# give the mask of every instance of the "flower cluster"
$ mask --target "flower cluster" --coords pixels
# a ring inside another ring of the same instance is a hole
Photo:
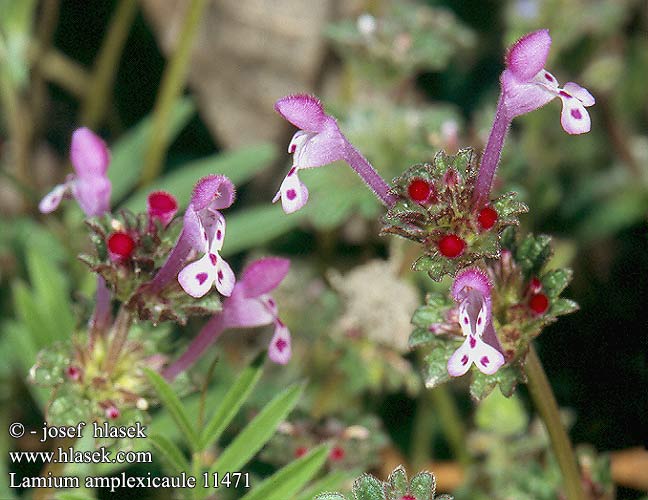
[[[32,382],[55,388],[57,397],[50,403],[49,414],[55,423],[72,415],[73,422],[101,418],[126,422],[137,420],[146,408],[149,389],[143,369],[165,370],[174,378],[189,367],[211,342],[195,348],[205,339],[205,333],[227,329],[275,324],[275,331],[268,352],[270,359],[279,364],[286,364],[291,356],[290,332],[278,315],[277,305],[269,294],[284,278],[289,268],[289,260],[277,258],[260,259],[248,267],[237,282],[234,272],[220,254],[224,244],[226,223],[221,211],[231,206],[235,197],[235,185],[224,175],[209,175],[198,180],[182,219],[176,218],[180,205],[171,192],[155,191],[148,195],[145,211],[135,214],[127,210],[110,211],[111,184],[107,175],[110,155],[105,143],[90,130],[83,128],[73,133],[70,154],[76,173],[46,195],[39,205],[43,213],[52,212],[64,198],[74,197],[88,218],[85,222],[90,229],[95,252],[79,257],[98,275],[95,311],[85,332],[77,332],[71,344],[61,345],[42,353],[32,371]],[[212,316],[181,359],[165,368],[168,358],[160,353],[156,340],[162,340],[143,321],[151,320],[153,326],[162,321],[175,321],[183,326],[190,316]],[[119,311],[113,321],[114,304],[119,303]],[[209,293],[214,286],[219,293]]]
[[[465,148],[452,157],[440,151],[431,163],[414,165],[388,186],[342,134],[334,118],[326,114],[318,100],[306,95],[289,96],[278,101],[275,108],[283,117],[299,128],[289,145],[289,153],[293,154],[293,165],[273,201],[280,199],[287,214],[302,208],[308,200],[308,190],[296,175],[300,169],[320,166],[343,159],[356,171],[387,207],[382,232],[401,236],[420,243],[424,253],[413,265],[415,270],[425,270],[435,281],[449,275],[454,278],[450,299],[428,298],[428,303],[415,314],[413,321],[417,328],[410,339],[410,345],[431,344],[427,358],[427,385],[433,386],[451,377],[461,376],[476,367],[471,393],[479,399],[499,384],[503,392],[510,394],[518,381],[525,378],[522,368],[530,340],[558,315],[574,310],[575,305],[557,297],[570,280],[570,271],[560,269],[540,275],[551,251],[548,238],[529,236],[517,244],[513,226],[518,226],[518,216],[529,209],[512,192],[492,199],[491,189],[507,131],[514,118],[539,108],[558,97],[562,102],[561,124],[567,133],[580,134],[590,131],[591,123],[586,107],[594,105],[594,99],[588,91],[571,81],[561,88],[556,78],[544,68],[551,44],[548,30],[540,30],[522,37],[508,51],[500,80],[501,92],[493,126],[479,165],[474,162],[472,151]]]

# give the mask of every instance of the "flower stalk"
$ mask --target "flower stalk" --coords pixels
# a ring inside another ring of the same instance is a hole
[[[105,361],[105,369],[109,374],[113,369],[118,361],[124,346],[127,342],[128,336],[133,320],[132,316],[128,310],[122,306],[120,309],[115,321],[109,346]]]
[[[137,12],[138,4],[137,0],[120,0],[112,19],[92,73],[89,89],[85,96],[81,113],[81,123],[91,128],[100,125],[106,110],[106,106],[110,103],[109,94],[112,87],[119,64],[119,60],[130,31],[131,26]]]
[[[141,177],[141,184],[146,185],[156,178],[160,172],[169,141],[169,120],[172,107],[184,87],[186,75],[191,57],[191,49],[206,7],[208,3],[207,0],[192,0],[187,11],[175,51],[165,71],[159,92],[156,100],[152,128],[149,145]]]
[[[559,408],[543,367],[533,345],[531,344],[525,366],[528,379],[527,385],[534,404],[547,430],[550,440],[551,446],[562,473],[567,500],[586,500],[583,488],[578,464],[570,440],[560,419]]]

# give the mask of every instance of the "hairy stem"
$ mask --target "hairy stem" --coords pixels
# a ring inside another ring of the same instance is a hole
[[[548,432],[553,452],[556,458],[562,473],[565,491],[567,500],[585,500],[579,468],[570,440],[560,419],[559,409],[552,390],[540,360],[533,345],[531,345],[526,363],[527,384],[529,392],[536,408]]]
[[[503,94],[500,95],[495,116],[489,137],[482,156],[477,179],[473,196],[473,205],[478,209],[487,204],[489,200],[494,176],[500,160],[504,142],[511,121],[505,112]]]
[[[178,375],[193,365],[202,355],[206,349],[218,339],[227,326],[222,314],[216,314],[205,325],[191,343],[185,352],[179,358],[163,371],[162,375],[170,382],[174,380]]]
[[[348,163],[364,181],[367,185],[376,195],[385,206],[390,207],[395,203],[396,197],[390,193],[390,187],[387,183],[373,167],[369,162],[354,146],[347,142],[345,150],[345,159]]]
[[[186,75],[191,57],[191,49],[208,0],[192,0],[188,9],[175,51],[165,71],[155,105],[153,121],[148,150],[146,155],[140,183],[145,186],[157,177],[161,169],[163,160],[169,144],[169,126],[171,109],[184,87]]]
[[[107,286],[103,277],[97,275],[96,303],[94,311],[89,323],[89,345],[91,350],[97,337],[97,336],[102,334],[107,330],[111,320],[111,293]]]
[[[126,343],[132,322],[132,316],[122,305],[115,320],[112,332],[110,343],[105,361],[105,369],[108,373],[112,371],[116,364]]]
[[[175,279],[182,268],[184,263],[192,248],[184,233],[183,232],[163,265],[150,283],[149,292],[154,293],[159,293],[170,282]]]
[[[118,66],[119,60],[136,14],[138,4],[137,0],[120,0],[112,19],[95,64],[90,84],[83,103],[80,122],[89,127],[93,128],[100,124],[110,100],[110,93]]]

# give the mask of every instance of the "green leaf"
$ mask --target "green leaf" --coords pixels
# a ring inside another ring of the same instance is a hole
[[[406,472],[403,466],[399,465],[389,476],[388,479],[389,487],[389,491],[388,496],[391,500],[391,497],[396,498],[399,500],[406,494],[409,487],[409,483]]]
[[[216,462],[210,469],[210,473],[218,473],[221,477],[225,472],[240,470],[263,446],[272,436],[279,425],[295,407],[303,393],[304,387],[301,383],[290,387],[278,395],[262,409],[260,413],[245,427],[222,453]]]
[[[112,201],[114,205],[125,196],[138,182],[144,163],[144,158],[152,128],[152,116],[150,114],[111,147],[112,157],[108,173],[112,186]],[[195,107],[190,98],[183,98],[176,102],[170,116],[169,133],[169,141],[172,141],[187,123],[195,111]]]
[[[304,217],[304,210],[288,215],[283,212],[280,204],[270,205],[265,204],[237,212],[227,216],[227,238],[221,254],[226,256],[262,245],[279,236],[297,227]]]
[[[261,376],[263,369],[263,358],[259,357],[255,363],[245,369],[220,402],[218,407],[204,429],[201,436],[201,450],[205,449],[218,440],[222,433],[232,420],[251,393]]]
[[[524,273],[527,278],[538,273],[550,257],[552,252],[551,245],[551,238],[546,235],[535,236],[530,234],[518,246],[515,259],[520,265]]]
[[[445,314],[451,306],[448,298],[440,294],[430,293],[426,298],[426,304],[418,308],[413,315],[412,322],[416,326],[427,329],[433,324],[446,322]]]
[[[471,397],[476,401],[480,401],[491,393],[494,388],[498,385],[502,394],[508,398],[513,394],[518,382],[526,382],[526,377],[517,365],[508,365],[501,368],[493,375],[486,375],[475,369],[472,370],[473,376],[470,388]]]
[[[337,493],[321,493],[323,492],[335,490],[339,488],[357,474],[351,471],[341,470],[333,471],[322,478],[314,482],[306,489],[305,488],[295,500],[313,500],[317,495],[317,500],[321,499],[338,500],[345,500],[343,496]]]
[[[31,283],[36,301],[43,314],[47,319],[47,323],[52,332],[54,338],[63,339],[68,339],[75,326],[75,322],[72,307],[70,303],[67,285],[64,278],[64,274],[46,255],[30,249],[27,254],[27,264]]]
[[[354,482],[353,490],[356,500],[385,500],[383,485],[378,479],[368,474],[364,474]]]
[[[423,471],[415,475],[412,479],[410,485],[410,492],[418,499],[433,499],[436,487],[436,481],[434,475],[427,471]]]
[[[449,380],[450,376],[447,370],[447,362],[460,344],[453,341],[438,339],[431,351],[425,358],[424,376],[426,388],[431,389]]]
[[[551,307],[548,313],[552,316],[557,316],[569,314],[578,310],[579,308],[578,304],[571,300],[563,298],[559,298],[551,301]]]
[[[546,273],[542,278],[543,289],[550,298],[557,298],[567,286],[572,278],[572,271],[569,269],[558,269]]]
[[[426,344],[435,340],[437,336],[427,328],[416,328],[410,335],[408,343],[409,347],[413,348],[423,344]]]
[[[187,205],[196,181],[204,176],[212,174],[224,174],[237,186],[247,181],[258,172],[268,166],[277,156],[275,147],[270,144],[260,144],[245,147],[231,152],[222,153],[188,163],[177,168],[174,171],[139,190],[125,202],[122,206],[135,212],[144,211],[146,204],[146,198],[150,192],[160,190],[171,192],[177,199],[181,209]]]
[[[284,467],[262,482],[250,492],[242,497],[241,500],[284,500],[293,498],[317,473],[326,461],[329,451],[329,445],[321,445],[316,448],[306,455]]]
[[[12,288],[12,292],[15,311],[20,323],[24,325],[33,341],[36,348],[39,349],[51,344],[54,339],[48,323],[47,318],[42,316],[41,311],[38,305],[26,284],[21,281],[15,281]]]
[[[190,421],[187,413],[180,400],[171,387],[160,374],[150,369],[146,368],[145,373],[153,387],[154,387],[161,401],[169,412],[194,452],[200,449],[200,442],[196,431]]]
[[[189,464],[181,450],[170,440],[163,436],[158,434],[149,435],[149,439],[152,443],[163,455],[173,473],[179,473],[188,471],[190,468]]]

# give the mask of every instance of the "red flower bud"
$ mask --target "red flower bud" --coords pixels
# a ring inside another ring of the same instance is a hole
[[[81,371],[78,367],[71,365],[67,367],[66,372],[67,377],[71,380],[76,381],[80,380],[81,376]]]
[[[168,192],[163,191],[151,192],[147,199],[147,211],[151,222],[158,220],[165,226],[169,224],[178,210],[178,204],[176,198]]]
[[[299,458],[305,455],[308,451],[308,450],[305,446],[301,446],[297,448],[296,449],[294,454],[295,456],[295,458]]]
[[[129,259],[135,249],[135,243],[132,237],[127,232],[119,231],[111,234],[108,239],[107,244],[110,258],[114,261],[119,261]]]
[[[120,415],[120,412],[113,404],[105,409],[105,412],[106,418],[113,420],[117,419]]]
[[[529,291],[532,295],[537,294],[541,292],[543,287],[542,283],[537,277],[533,277],[530,282],[529,285]]]
[[[478,220],[480,227],[484,230],[488,230],[492,228],[495,224],[498,218],[498,214],[497,211],[490,207],[485,207],[478,213]]]
[[[450,234],[442,237],[439,241],[438,246],[440,253],[444,256],[450,258],[455,258],[462,254],[465,249],[466,245],[465,241],[461,238],[454,234]]]
[[[415,179],[411,181],[408,187],[408,194],[410,198],[414,201],[418,203],[424,203],[428,201],[432,192],[433,188],[430,183],[422,179]]]
[[[541,293],[536,294],[532,295],[529,301],[529,307],[535,314],[539,315],[543,314],[548,310],[549,306],[549,299],[545,294]]]

